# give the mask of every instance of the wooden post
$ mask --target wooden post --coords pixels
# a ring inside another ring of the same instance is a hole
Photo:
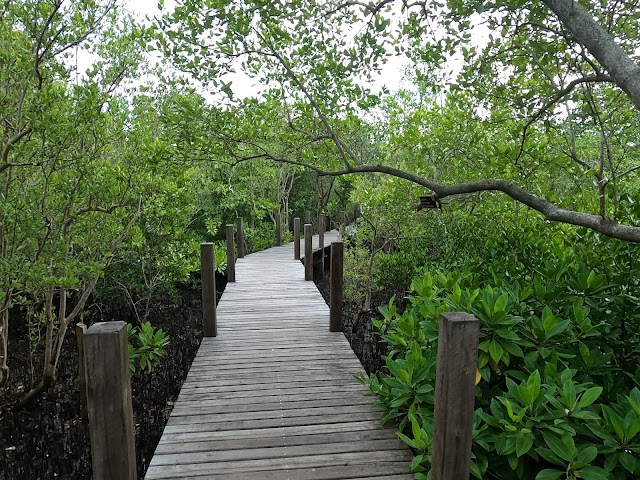
[[[456,480],[469,478],[472,447],[472,437],[475,395],[475,385],[478,357],[479,321],[472,315],[465,313],[443,313],[440,317],[437,359],[432,466],[432,480]]]
[[[319,246],[320,250],[324,250],[324,244],[325,222],[325,217],[324,213],[319,215],[318,224],[319,242]]]
[[[305,256],[304,262],[305,268],[305,281],[313,281],[313,250],[312,246],[313,228],[311,224],[304,224]]]
[[[319,243],[320,265],[320,269],[319,274],[321,279],[324,280],[324,262],[325,258],[324,253],[324,237],[326,229],[325,226],[325,215],[321,214],[318,221]]]
[[[217,336],[216,312],[216,296],[215,273],[215,266],[214,243],[201,243],[201,279],[202,297],[203,319],[203,335],[206,337],[213,337]]]
[[[128,347],[127,326],[126,322],[100,322],[91,326],[84,337],[86,354],[88,407],[92,463],[94,480],[136,480],[136,461],[134,441],[134,429]]]
[[[244,244],[243,221],[243,217],[237,217],[237,230],[236,234],[237,254],[237,258],[244,258],[245,254]]]
[[[282,244],[282,237],[281,220],[281,216],[280,212],[275,214],[276,234],[276,246],[281,246]]]
[[[227,282],[235,282],[235,258],[234,235],[234,228],[233,224],[226,224],[226,236],[227,258]]]
[[[301,258],[300,245],[300,218],[296,217],[295,219],[294,217],[294,259],[298,260]]]
[[[75,327],[75,331],[77,343],[79,364],[78,375],[78,385],[81,403],[81,416],[83,421],[88,421],[87,394],[86,360],[85,355],[84,336],[87,331],[87,326],[83,323],[78,323]]]
[[[331,242],[330,265],[330,332],[336,332],[343,331],[342,317],[343,303],[343,242]]]

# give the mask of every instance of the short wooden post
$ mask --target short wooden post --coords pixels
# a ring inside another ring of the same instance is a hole
[[[78,385],[81,403],[81,416],[84,421],[88,420],[87,395],[86,359],[85,355],[84,336],[87,331],[87,326],[83,323],[79,323],[75,325],[75,330],[78,352],[79,367],[78,372]]]
[[[235,257],[234,234],[234,224],[226,224],[226,237],[227,259],[227,282],[235,282]]]
[[[468,479],[470,475],[470,463],[472,448],[472,437],[475,395],[475,385],[478,357],[479,321],[472,315],[465,313],[445,313],[440,316],[435,397],[432,467],[432,480],[451,480]]]
[[[342,317],[343,301],[343,242],[331,242],[330,265],[330,331],[335,332],[343,331]]]
[[[320,214],[318,222],[319,242],[320,268],[319,273],[321,280],[324,280],[324,262],[325,258],[324,253],[324,240],[326,228],[325,226],[326,218],[324,214]]]
[[[304,224],[311,224],[311,213],[310,211],[306,211],[305,215],[305,219]]]
[[[100,322],[91,326],[84,337],[86,356],[89,425],[93,474],[93,480],[136,480],[136,461],[134,441],[134,429],[128,347],[127,326],[126,322]]]
[[[237,258],[244,258],[245,254],[244,244],[243,221],[243,217],[237,217],[237,222],[236,220],[237,226],[236,238],[237,250]]]
[[[295,219],[294,217],[294,259],[299,260],[301,256],[300,247],[300,218],[296,217]]]
[[[282,244],[282,235],[281,220],[281,216],[280,212],[275,214],[276,234],[275,232],[276,240],[276,246],[281,246]]]
[[[201,279],[202,297],[203,319],[203,335],[206,337],[213,337],[217,336],[216,312],[216,296],[215,273],[215,266],[214,243],[201,243]]]
[[[319,245],[320,250],[324,250],[324,244],[325,222],[325,217],[324,213],[319,215],[318,223]]]
[[[313,232],[311,224],[305,224],[304,227],[305,253],[304,266],[305,264],[305,281],[313,281],[313,251],[312,244]]]

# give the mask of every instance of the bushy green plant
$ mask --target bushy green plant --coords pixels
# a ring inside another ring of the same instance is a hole
[[[384,318],[374,323],[389,349],[385,371],[372,376],[368,383],[384,413],[384,420],[394,419],[400,423],[402,439],[417,451],[413,464],[419,479],[429,470],[435,378],[435,358],[439,314],[445,311],[465,311],[473,313],[481,322],[472,473],[478,478],[516,478],[525,480],[570,479],[584,478],[588,480],[637,478],[640,473],[640,411],[637,407],[640,396],[635,377],[624,373],[613,359],[616,354],[610,344],[611,322],[603,321],[609,314],[611,290],[602,274],[561,262],[547,265],[548,269],[535,275],[531,284],[525,286],[516,281],[504,280],[497,285],[486,284],[470,271],[428,274],[414,280],[408,308],[400,314],[392,302],[380,311]]]
[[[169,343],[169,338],[163,330],[154,328],[149,321],[140,325],[140,328],[135,327],[131,324],[128,324],[129,350],[130,368],[134,373],[137,369],[151,371],[154,366],[166,355],[166,349]]]
[[[257,252],[271,247],[275,245],[275,225],[270,222],[256,224],[255,228],[245,228],[245,240],[250,252]]]

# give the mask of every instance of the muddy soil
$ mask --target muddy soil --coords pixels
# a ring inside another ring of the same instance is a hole
[[[9,363],[12,369],[9,384],[0,390],[0,480],[30,480],[59,479],[86,480],[91,478],[90,440],[87,426],[80,417],[80,395],[77,387],[78,359],[74,332],[70,331],[65,339],[57,381],[49,391],[23,409],[18,410],[13,407],[40,371],[37,358],[29,353],[27,329],[23,322],[15,321],[10,327]],[[138,478],[142,479],[165,425],[173,404],[177,397],[202,338],[200,290],[180,289],[177,298],[162,296],[153,299],[148,319],[154,327],[163,329],[171,337],[166,358],[150,372],[138,372],[132,376],[132,386]],[[85,323],[90,324],[99,321],[121,320],[136,324],[135,315],[126,305],[102,305],[85,316]],[[219,297],[224,287],[224,279],[218,279]]]

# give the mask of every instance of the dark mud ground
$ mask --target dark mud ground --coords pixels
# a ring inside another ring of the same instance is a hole
[[[80,418],[80,398],[77,386],[78,359],[74,334],[71,330],[66,338],[56,384],[40,398],[24,409],[15,411],[12,407],[28,388],[33,367],[28,351],[26,327],[17,322],[10,326],[11,377],[8,386],[0,390],[0,480],[30,480],[59,479],[86,480],[91,478],[91,464],[88,428]],[[168,333],[170,342],[166,358],[150,372],[137,372],[132,378],[138,478],[142,479],[164,428],[174,402],[177,397],[202,338],[200,291],[182,289],[176,299],[164,296],[154,299],[149,317],[152,324]],[[347,302],[344,307],[345,334],[367,372],[377,371],[382,365],[380,356],[386,352],[374,334],[371,319],[378,317],[377,306],[386,305],[391,294],[378,292],[374,297],[372,313],[364,315],[352,335],[351,322],[359,307]],[[94,309],[87,324],[98,321],[119,320],[135,323],[135,319],[128,307],[104,307],[100,310]],[[315,282],[328,303],[329,277],[327,269],[324,279],[317,273]]]

